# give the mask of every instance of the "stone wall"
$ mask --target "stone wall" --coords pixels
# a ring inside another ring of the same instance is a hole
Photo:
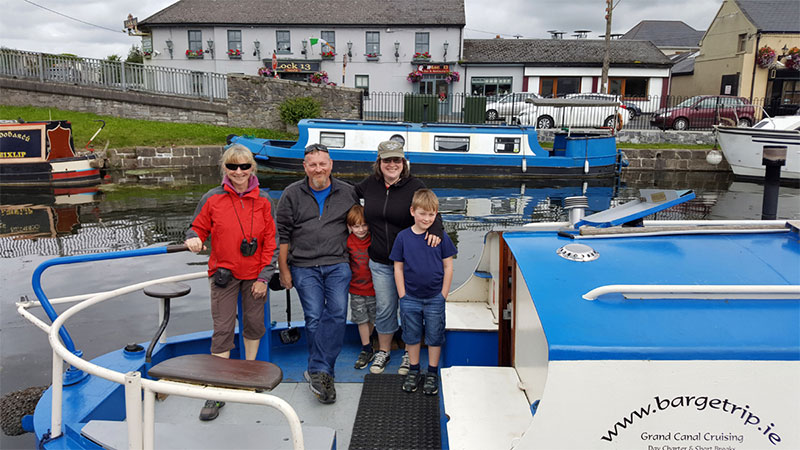
[[[706,157],[711,150],[660,149],[656,150],[642,149],[626,149],[623,143],[618,146],[624,153],[629,162],[628,170],[659,171],[680,171],[703,172],[730,172],[730,166],[723,157],[722,162],[716,165],[711,164],[706,161]]]
[[[168,122],[191,123],[201,123],[217,125],[228,125],[227,104],[223,101],[211,102],[204,100],[105,89],[61,83],[43,82],[0,77],[0,101],[5,105],[46,107],[85,112],[118,117]]]
[[[129,170],[179,168],[219,167],[220,159],[224,150],[224,146],[187,146],[185,147],[165,147],[161,148],[149,147],[142,147],[115,149],[108,149],[104,152],[96,151],[98,156],[107,160],[107,167],[113,170]]]
[[[310,97],[319,101],[322,106],[322,117],[342,119],[361,119],[361,107],[362,90],[353,88],[326,86],[310,83],[255,76],[229,74],[228,79],[228,118],[229,126],[263,128],[296,132],[296,127],[287,127],[280,119],[278,107],[285,100],[291,98]]]
[[[678,131],[670,130],[664,131],[656,129],[641,130],[631,129],[624,129],[616,134],[618,143],[634,143],[638,144],[659,143],[665,143],[687,145],[702,145],[713,146],[715,142],[714,132],[708,131]],[[538,137],[540,142],[552,142],[554,133],[558,130],[548,129],[544,130],[538,130]]]

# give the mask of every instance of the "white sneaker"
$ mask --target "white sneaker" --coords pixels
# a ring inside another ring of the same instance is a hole
[[[406,350],[403,354],[400,367],[398,369],[398,374],[405,375],[407,375],[409,371],[410,367],[410,359],[409,355],[407,351]]]
[[[387,364],[390,359],[390,353],[380,350],[376,352],[374,357],[373,362],[370,368],[370,372],[374,374],[378,374],[383,373]]]

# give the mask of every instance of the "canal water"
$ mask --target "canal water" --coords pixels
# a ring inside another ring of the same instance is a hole
[[[0,395],[30,387],[49,385],[51,357],[46,335],[16,313],[15,302],[23,298],[35,299],[31,285],[31,274],[40,263],[53,257],[142,248],[182,242],[185,229],[201,196],[219,181],[217,170],[118,174],[98,188],[54,192],[0,191],[0,354]],[[763,185],[734,181],[730,175],[717,173],[626,172],[621,178],[611,180],[569,181],[537,181],[494,178],[470,179],[424,179],[439,196],[445,227],[460,252],[455,259],[454,287],[464,283],[478,262],[485,232],[533,222],[567,220],[561,203],[566,196],[585,195],[589,198],[589,214],[636,199],[640,188],[693,189],[698,198],[655,216],[661,219],[760,219]],[[106,290],[153,278],[205,270],[208,256],[185,252],[120,261],[110,261],[49,268],[43,277],[44,292],[51,298]],[[150,341],[157,327],[157,301],[136,292],[83,311],[66,325],[77,347],[90,359],[126,343]],[[171,320],[166,334],[179,334],[210,329],[211,323],[208,301],[208,289],[204,280],[195,280],[190,295],[172,302]],[[800,189],[781,186],[777,217],[800,220]],[[275,195],[298,178],[261,174],[261,188],[269,188]],[[286,321],[284,293],[272,294],[270,305],[272,321]],[[32,435],[0,438],[0,448],[32,448]],[[292,290],[292,319],[301,320],[302,312]],[[45,317],[40,310],[34,310],[39,317]]]

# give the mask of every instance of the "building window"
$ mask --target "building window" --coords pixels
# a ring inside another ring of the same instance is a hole
[[[416,32],[415,35],[415,53],[422,53],[429,52],[430,46],[429,37],[430,33],[426,32]]]
[[[365,97],[369,97],[369,75],[355,75],[355,87],[362,89]]]
[[[380,55],[380,32],[372,32],[368,31],[366,34],[366,53],[370,55],[372,54],[376,55]]]
[[[322,45],[321,52],[328,52],[335,51],[335,31],[321,31],[320,38],[328,43]]]
[[[567,94],[579,93],[581,85],[581,77],[541,77],[539,93],[542,97],[562,97]]]
[[[202,31],[198,30],[188,30],[188,50],[193,52],[202,51]]]
[[[278,54],[287,54],[291,53],[290,35],[290,31],[286,30],[276,30],[276,49]]]
[[[648,78],[611,78],[609,81],[609,93],[611,94],[618,95],[624,98],[647,98],[648,94]]]
[[[503,95],[511,93],[513,77],[473,77],[471,80],[471,85],[472,95],[481,95],[489,97]]]
[[[747,35],[748,34],[744,33],[738,35],[738,39],[737,52],[745,52],[746,48],[747,40]]]
[[[229,56],[241,56],[242,46],[242,34],[241,30],[227,30],[228,46],[228,52]]]
[[[434,151],[452,151],[467,152],[469,149],[469,142],[470,140],[468,136],[434,136]]]

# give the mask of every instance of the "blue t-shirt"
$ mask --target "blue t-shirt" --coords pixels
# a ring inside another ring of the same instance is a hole
[[[311,188],[311,190],[318,204],[319,208],[319,216],[322,217],[324,207],[324,203],[326,199],[329,195],[331,191],[331,184],[326,188],[318,191]]]
[[[431,298],[441,293],[444,274],[443,259],[456,255],[458,251],[447,234],[443,235],[441,243],[436,247],[429,247],[425,239],[425,234],[415,234],[410,227],[403,230],[398,234],[389,257],[392,261],[404,262],[403,270],[406,293],[419,298]]]

